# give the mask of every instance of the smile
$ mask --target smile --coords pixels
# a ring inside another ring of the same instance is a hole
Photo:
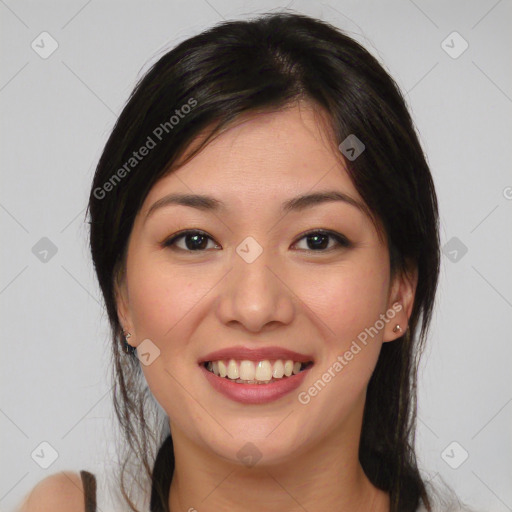
[[[312,361],[306,362],[294,361],[290,359],[283,360],[279,359],[273,361],[269,360],[262,360],[258,361],[229,359],[225,360],[208,361],[203,364],[206,369],[215,375],[229,380],[239,384],[267,384],[296,375],[313,365]]]
[[[314,357],[310,354],[306,354],[293,351],[280,347],[266,347],[250,348],[242,346],[221,349],[206,354],[198,360],[198,365],[209,385],[215,391],[227,398],[236,402],[255,405],[268,403],[284,397],[298,388],[307,376],[314,365]]]

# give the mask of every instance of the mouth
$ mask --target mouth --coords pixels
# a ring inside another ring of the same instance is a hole
[[[198,361],[198,365],[209,384],[215,390],[231,400],[242,403],[255,405],[269,403],[285,397],[294,391],[303,383],[314,364],[314,358],[310,355],[303,354],[278,347],[269,347],[254,349],[249,349],[245,347],[235,347],[216,351],[206,355]]]
[[[261,360],[257,361],[247,360],[237,360],[232,358],[230,359],[222,359],[211,361],[206,361],[201,363],[204,368],[218,377],[223,378],[238,384],[253,384],[266,385],[270,383],[287,379],[304,371],[307,370],[313,366],[313,361],[302,362],[291,359]]]

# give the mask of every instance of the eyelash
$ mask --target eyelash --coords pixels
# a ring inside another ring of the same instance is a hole
[[[338,250],[352,247],[352,243],[342,234],[328,230],[314,230],[304,233],[294,244],[294,245],[303,239],[313,235],[320,235],[327,236],[335,240],[337,244],[337,246],[326,249],[317,250],[307,249],[301,249],[304,251],[312,253],[327,253],[333,250]],[[213,240],[208,234],[200,230],[186,230],[174,235],[162,243],[162,247],[192,253],[197,253],[206,252],[206,250],[192,250],[175,247],[176,241],[188,235],[201,235]]]

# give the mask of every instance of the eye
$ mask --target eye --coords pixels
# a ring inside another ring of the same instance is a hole
[[[308,246],[304,250],[314,252],[328,252],[331,250],[342,248],[348,248],[352,246],[351,242],[343,235],[336,232],[325,230],[315,230],[307,233],[300,238],[299,241],[305,239]],[[329,239],[335,240],[333,246],[329,246]]]
[[[307,233],[300,238],[294,245],[305,238],[307,246],[304,250],[314,252],[327,252],[341,248],[348,248],[352,246],[351,242],[343,235],[336,232],[325,230],[315,230]],[[173,236],[169,239],[162,243],[162,247],[170,247],[174,249],[190,252],[204,252],[208,247],[208,241],[214,241],[211,237],[204,232],[199,230],[186,230]],[[176,242],[184,240],[184,247],[180,247]],[[334,240],[334,244],[329,247],[329,239]],[[214,244],[214,248],[220,248],[219,244]]]
[[[208,239],[214,241],[210,236],[203,232],[198,230],[186,230],[172,237],[163,243],[163,247],[171,247],[176,249],[190,252],[194,251],[201,252],[206,248]],[[175,243],[182,238],[185,242],[185,247],[180,247]],[[217,244],[216,247],[220,247]]]

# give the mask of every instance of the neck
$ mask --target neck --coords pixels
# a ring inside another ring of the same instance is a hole
[[[339,512],[360,511],[389,512],[389,495],[373,486],[364,473],[358,459],[359,437],[338,433],[322,440],[321,446],[312,446],[296,457],[287,458],[286,462],[265,465],[258,463],[252,467],[247,467],[219,457],[197,446],[180,431],[171,426],[175,450],[175,469],[170,489],[169,504],[171,512],[230,512],[242,510],[246,512],[300,512],[316,510],[329,510]]]

